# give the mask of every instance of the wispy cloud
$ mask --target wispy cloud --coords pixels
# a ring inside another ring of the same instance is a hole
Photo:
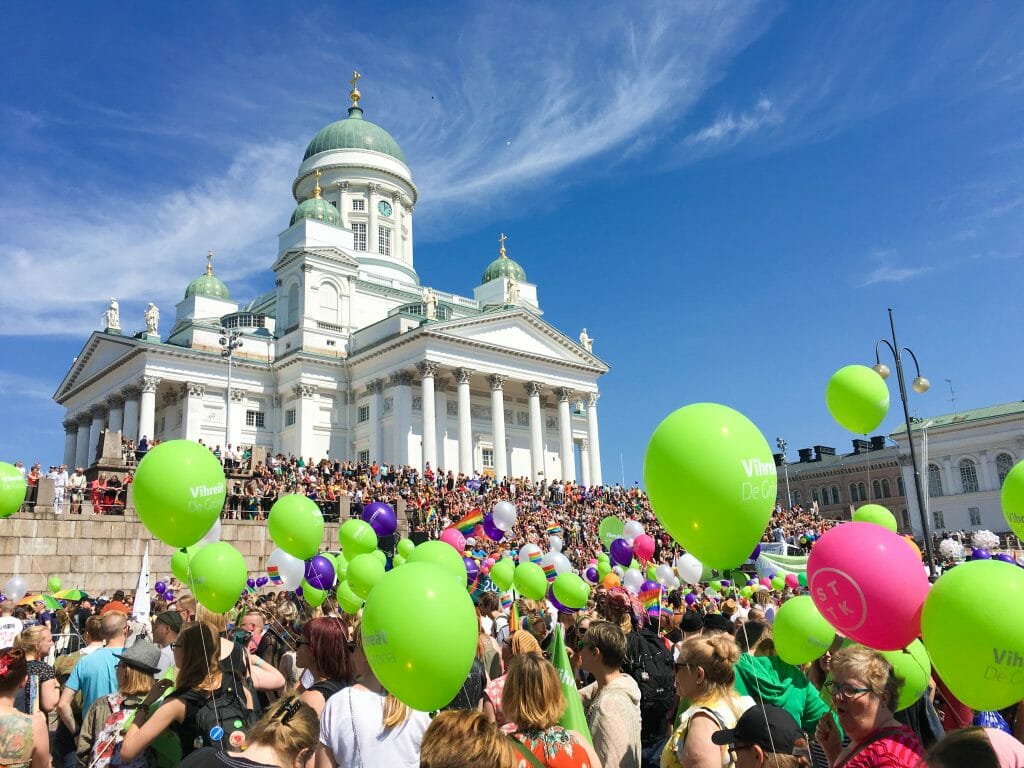
[[[764,126],[780,124],[783,118],[769,98],[761,97],[753,108],[737,115],[731,112],[721,116],[709,125],[689,135],[684,142],[689,145],[718,145],[737,142],[756,132]]]
[[[899,264],[897,253],[891,249],[871,251],[868,258],[879,265],[868,273],[858,284],[863,287],[885,283],[901,283],[931,271],[931,266],[908,266]]]
[[[52,380],[33,377],[10,371],[0,370],[0,397],[8,397],[41,401],[45,403],[51,403],[53,384]]]

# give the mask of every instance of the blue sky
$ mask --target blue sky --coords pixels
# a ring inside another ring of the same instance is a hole
[[[5,261],[0,303],[0,458],[50,462],[63,453],[62,411],[49,399],[112,295],[128,329],[151,300],[169,312],[212,248],[235,297],[269,289],[277,236],[294,207],[289,187],[306,143],[319,128],[344,114],[350,72],[359,68],[366,117],[386,127],[402,145],[419,188],[415,260],[423,284],[470,295],[505,230],[510,253],[538,286],[545,318],[574,338],[584,325],[612,370],[602,382],[601,439],[605,480],[639,481],[646,440],[661,418],[686,403],[715,400],[745,412],[770,440],[785,435],[791,450],[820,443],[848,450],[850,437],[827,415],[823,392],[830,373],[849,362],[873,363],[873,343],[888,332],[886,307],[895,308],[900,341],[914,349],[934,389],[912,399],[912,412],[924,416],[950,412],[949,378],[960,409],[1021,399],[1022,257],[1024,225],[1024,8],[1015,3],[514,3],[462,3],[286,6],[272,3],[40,4],[7,8],[0,51],[5,86],[0,112],[0,240]],[[899,425],[898,404],[880,432]]]

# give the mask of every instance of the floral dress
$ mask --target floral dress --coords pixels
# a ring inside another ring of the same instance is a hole
[[[530,729],[520,730],[513,736],[524,745],[541,763],[549,768],[591,768],[591,760],[587,751],[576,734],[557,725],[542,731]],[[523,760],[517,764],[522,765]]]

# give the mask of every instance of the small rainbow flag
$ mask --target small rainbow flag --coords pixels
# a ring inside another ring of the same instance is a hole
[[[556,579],[557,574],[554,563],[548,563],[541,566],[543,570],[548,582],[552,582]]]
[[[552,523],[547,527],[546,532],[548,536],[555,535],[560,535],[562,532],[562,527],[556,523]]]
[[[513,604],[513,598],[511,593],[503,593],[500,600],[501,610],[504,611],[510,610]]]
[[[431,505],[427,510],[425,520],[428,525],[433,524],[433,523],[437,517],[437,513],[436,509]]]
[[[479,509],[473,509],[460,520],[454,523],[453,527],[457,528],[463,535],[470,535],[478,524],[481,524],[483,520],[483,512]]]
[[[661,588],[651,589],[640,592],[638,596],[648,616],[653,617],[659,616],[661,612]]]
[[[283,584],[283,580],[280,575],[279,567],[274,565],[268,565],[267,571],[270,582],[276,586]]]
[[[543,555],[539,548],[537,551],[533,551],[529,556],[529,562],[531,562],[540,565]]]

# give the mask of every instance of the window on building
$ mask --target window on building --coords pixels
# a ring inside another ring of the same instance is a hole
[[[391,231],[390,227],[380,226],[378,228],[378,253],[382,255],[389,256],[391,255]]]
[[[369,420],[369,405],[361,405],[358,410],[357,421],[360,423],[365,422]]]
[[[265,414],[262,412],[254,410],[246,410],[246,426],[261,429],[265,428]]]
[[[820,503],[821,499],[820,498],[818,489],[814,488],[816,489],[812,489],[812,501],[815,503]]]
[[[494,454],[492,448],[482,448],[482,463],[483,467],[493,469],[494,465]]]
[[[833,485],[831,489],[832,504],[841,504],[841,499],[840,490],[838,485]]]
[[[1001,453],[996,456],[995,462],[998,480],[1001,486],[1007,475],[1013,467],[1013,458],[1007,453]]]
[[[298,324],[299,312],[299,289],[297,284],[293,284],[288,288],[287,301],[287,328],[292,328]]]
[[[358,463],[363,464],[369,464],[370,459],[369,450],[363,450],[358,452],[357,459]]]
[[[928,493],[930,498],[941,497],[943,494],[942,482],[939,465],[935,464],[930,464],[928,468]]]
[[[859,501],[867,501],[868,499],[866,485],[863,481],[858,484]]]
[[[902,476],[897,477],[897,491],[899,496],[904,496],[906,495],[904,482]]]
[[[882,499],[882,493],[881,484],[880,480],[877,479],[872,481],[872,488],[875,500]]]
[[[903,509],[901,513],[901,517],[903,522],[903,528],[907,530],[911,530],[912,526],[911,527],[910,517],[907,509]]]
[[[850,499],[851,503],[855,503],[860,501],[857,485],[856,483],[850,483],[849,488],[850,495]]]
[[[797,505],[801,504],[802,500],[802,496],[800,490],[794,490],[792,493],[793,505]]]
[[[889,479],[883,478],[881,482],[882,490],[882,498],[889,498],[891,495],[891,485]]]
[[[976,507],[969,507],[968,509],[970,521],[970,526],[981,526],[982,522],[980,508]]]
[[[365,199],[361,198],[352,198],[352,210],[362,212],[366,210],[365,203]]]
[[[352,224],[352,228],[354,239],[354,250],[364,252],[367,250],[367,225],[365,222],[361,223],[357,222]]]
[[[974,493],[979,491],[979,486],[975,461],[969,459],[962,459],[959,464],[959,469],[963,493]]]
[[[319,319],[330,324],[337,324],[339,317],[339,290],[331,283],[325,282],[320,285],[318,292],[320,305]]]
[[[285,427],[293,426],[296,421],[296,408],[292,408],[285,411]]]
[[[932,512],[933,518],[933,524],[936,530],[945,529],[944,514],[942,510]]]

